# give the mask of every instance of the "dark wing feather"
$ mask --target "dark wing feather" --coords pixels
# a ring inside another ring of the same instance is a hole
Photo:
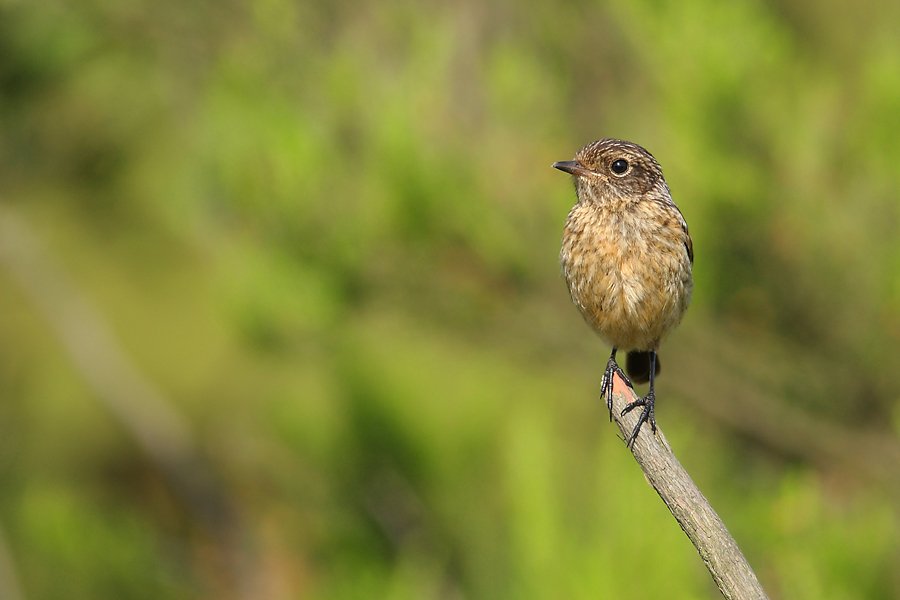
[[[686,236],[684,244],[686,248],[690,261],[692,266],[694,261],[694,256],[691,236],[688,231],[688,227],[685,220],[684,222],[683,218],[681,224]]]

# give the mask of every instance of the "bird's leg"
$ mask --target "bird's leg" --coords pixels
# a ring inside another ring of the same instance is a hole
[[[606,397],[611,422],[612,418],[612,397],[614,386],[614,376],[619,375],[628,386],[633,389],[633,385],[625,373],[619,366],[616,361],[617,348],[614,347],[606,367],[601,383],[601,398]]]
[[[652,431],[655,433],[657,429],[654,412],[655,399],[654,386],[656,359],[656,352],[651,350],[649,354],[650,356],[650,379],[649,383],[650,387],[648,394],[644,397],[627,404],[622,411],[623,416],[632,410],[640,406],[644,406],[638,421],[631,434],[626,442],[626,446],[633,447],[634,442],[643,424],[649,421]]]

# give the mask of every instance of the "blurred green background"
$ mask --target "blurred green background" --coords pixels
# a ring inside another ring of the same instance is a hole
[[[900,350],[900,5],[890,1],[734,0],[420,2],[241,0],[0,0],[0,595],[4,598],[480,599],[715,598],[719,595],[696,553],[615,434],[597,394],[607,350],[572,307],[556,262],[562,226],[575,197],[571,180],[549,166],[600,137],[621,137],[644,145],[657,157],[692,232],[696,256],[694,302],[681,327],[663,347],[657,416],[677,454],[732,531],[772,599],[900,597]]]

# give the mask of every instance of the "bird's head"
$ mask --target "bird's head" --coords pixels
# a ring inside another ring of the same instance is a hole
[[[603,139],[584,146],[577,152],[574,160],[553,163],[553,167],[571,174],[575,182],[579,201],[594,202],[604,204],[626,204],[639,201],[647,194],[655,191],[668,195],[668,188],[665,182],[660,165],[650,153],[640,146],[626,141],[614,139]]]

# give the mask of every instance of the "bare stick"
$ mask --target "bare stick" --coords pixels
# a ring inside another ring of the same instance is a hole
[[[644,424],[633,445],[632,453],[648,479],[694,545],[724,597],[729,600],[759,600],[767,597],[749,564],[721,520],[674,455],[665,437],[659,428],[654,436],[648,424]],[[619,376],[614,378],[613,418],[627,440],[637,422],[640,411],[636,410],[622,416],[621,411],[627,403],[638,398]]]

